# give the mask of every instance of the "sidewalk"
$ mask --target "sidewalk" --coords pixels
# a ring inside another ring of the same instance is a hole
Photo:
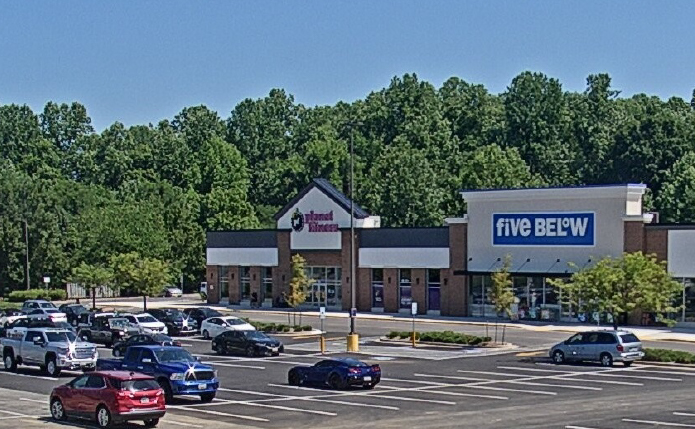
[[[148,299],[148,308],[203,306],[208,306],[219,310],[232,311],[251,315],[256,313],[284,315],[288,312],[284,309],[273,308],[259,309],[219,304],[211,305],[205,303],[196,295],[186,295],[180,298],[162,298]],[[695,342],[695,328],[685,327],[670,328],[666,327],[623,326],[619,328],[628,330],[636,334],[641,340],[662,341]],[[545,323],[533,321],[506,322],[497,323],[507,328],[525,330],[536,332],[566,332],[570,333],[596,329],[597,325],[584,324],[556,323]],[[494,320],[486,321],[478,318],[441,316],[424,316],[420,315],[415,317],[418,323],[461,325],[474,325],[481,326],[495,324]],[[411,322],[412,316],[399,314],[358,313],[358,319],[381,320],[397,322]],[[98,307],[119,307],[142,308],[142,298],[129,300],[121,298],[117,301],[97,300]],[[341,318],[346,319],[350,316],[347,311],[335,312],[330,311],[325,313],[327,318]],[[319,311],[302,311],[303,316],[319,317]],[[597,329],[611,329],[611,326],[603,325]]]

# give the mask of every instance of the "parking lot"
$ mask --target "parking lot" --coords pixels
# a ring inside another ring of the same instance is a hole
[[[198,337],[180,339],[187,349],[218,369],[221,387],[213,403],[201,404],[194,398],[177,399],[170,405],[159,427],[172,428],[184,426],[212,428],[250,427],[268,428],[313,427],[354,427],[356,423],[364,427],[451,427],[605,429],[616,428],[695,427],[695,408],[691,405],[695,386],[695,368],[641,364],[628,368],[618,365],[608,369],[589,364],[556,366],[541,356],[532,357],[514,352],[502,355],[479,357],[450,356],[446,361],[390,355],[366,354],[355,357],[382,366],[383,380],[374,390],[355,389],[339,391],[287,384],[287,370],[296,365],[311,365],[325,358],[313,348],[316,339],[284,339],[287,353],[276,357],[255,358],[216,355],[210,349],[209,342]],[[65,372],[58,378],[47,377],[34,368],[22,368],[18,374],[0,371],[0,427],[61,427],[48,418],[47,398],[52,387],[67,382],[77,373]],[[344,356],[348,354],[333,348],[328,356]],[[110,349],[100,348],[100,356],[110,356]]]

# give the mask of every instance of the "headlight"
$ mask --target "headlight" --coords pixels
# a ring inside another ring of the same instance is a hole
[[[184,380],[185,374],[183,373],[174,373],[170,375],[170,380],[175,381],[180,381]]]
[[[123,336],[127,333],[124,331],[119,331],[118,334],[119,336]]]
[[[57,350],[58,354],[62,355],[66,355],[68,353],[69,349],[70,348],[57,348]]]

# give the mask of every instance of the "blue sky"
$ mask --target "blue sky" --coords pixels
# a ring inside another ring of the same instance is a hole
[[[224,117],[243,99],[264,97],[274,87],[285,88],[298,102],[309,106],[356,100],[388,85],[391,77],[413,72],[438,87],[451,75],[485,86],[494,93],[502,92],[516,75],[524,70],[541,71],[560,80],[565,90],[582,91],[589,73],[607,72],[613,77],[613,86],[627,96],[642,92],[666,98],[677,95],[689,101],[695,84],[695,2],[689,1],[443,1],[366,0],[242,1],[22,1],[0,0],[0,104],[26,103],[39,113],[47,101],[84,103],[98,131],[119,120],[127,125],[154,123],[172,117],[184,107],[205,104]]]

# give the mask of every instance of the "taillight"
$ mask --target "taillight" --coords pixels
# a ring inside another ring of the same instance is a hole
[[[362,371],[358,368],[349,368],[349,371],[347,371],[351,374],[360,374],[361,372]]]
[[[178,341],[174,341],[173,344],[174,346],[181,347],[181,343]]]
[[[618,352],[622,352],[624,351],[624,347],[621,345],[617,345],[617,347],[616,348]]]
[[[380,372],[380,366],[378,365],[374,365],[371,367],[372,371],[376,372]]]

